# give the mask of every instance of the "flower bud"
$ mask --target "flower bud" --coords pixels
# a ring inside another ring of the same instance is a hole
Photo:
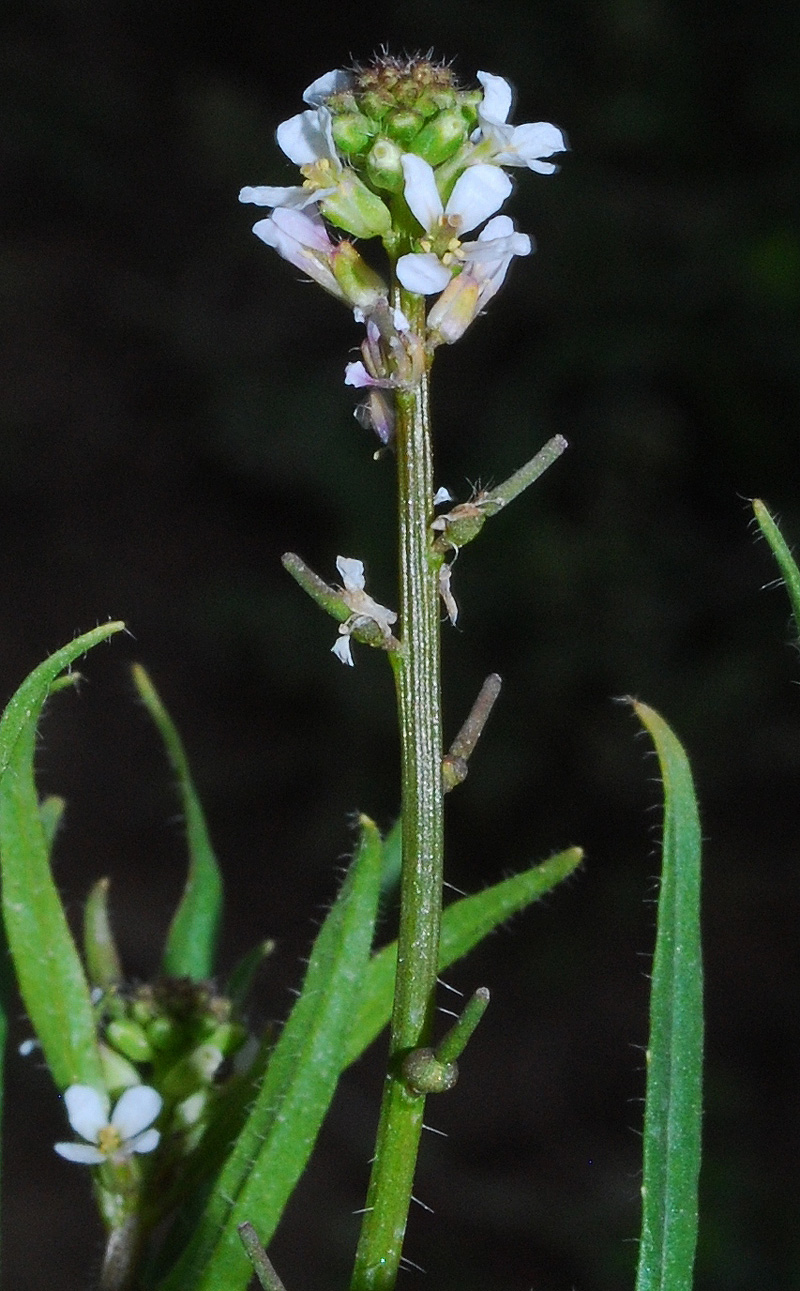
[[[171,1019],[164,1016],[157,1016],[149,1021],[146,1028],[147,1038],[154,1049],[163,1052],[173,1047],[180,1036],[180,1027]]]
[[[390,138],[402,144],[408,144],[418,134],[424,123],[424,119],[416,110],[409,109],[399,109],[391,113],[383,123],[383,127]]]
[[[467,138],[468,126],[464,116],[457,108],[440,112],[428,122],[410,142],[409,151],[413,152],[435,167],[453,155]]]
[[[106,1038],[110,1046],[125,1057],[134,1062],[147,1062],[153,1059],[153,1050],[144,1028],[138,1023],[130,1019],[110,1021],[106,1029]]]
[[[139,1073],[132,1063],[115,1050],[100,1041],[98,1046],[104,1083],[109,1093],[113,1096],[126,1088],[140,1083],[141,1078]]]
[[[404,184],[404,176],[401,162],[402,150],[396,142],[381,134],[374,142],[366,158],[367,177],[374,186],[394,193],[402,191]]]
[[[392,223],[391,214],[380,198],[369,190],[363,182],[351,171],[344,171],[335,190],[321,202],[320,207],[322,212],[331,223],[356,237],[368,238],[388,234]]]
[[[338,149],[343,155],[348,156],[362,152],[368,145],[375,132],[375,126],[367,117],[358,112],[353,112],[332,117],[332,131],[334,140]]]

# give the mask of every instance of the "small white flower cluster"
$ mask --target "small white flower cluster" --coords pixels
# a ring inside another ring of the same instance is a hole
[[[239,201],[272,208],[272,214],[253,225],[255,234],[335,296],[349,304],[369,329],[363,363],[348,366],[348,384],[382,388],[401,387],[419,377],[417,355],[409,356],[408,327],[395,319],[394,333],[386,326],[389,289],[348,240],[334,241],[325,222],[358,238],[381,237],[393,262],[397,280],[407,292],[436,298],[427,314],[428,333],[418,341],[428,349],[457,340],[501,286],[513,258],[532,252],[532,238],[515,230],[511,218],[497,213],[513,189],[505,167],[524,167],[545,175],[557,170],[548,158],[568,148],[563,133],[551,123],[508,124],[513,92],[507,80],[487,72],[477,73],[483,91],[430,94],[425,110],[433,114],[426,128],[413,125],[406,143],[403,131],[415,111],[403,111],[403,94],[419,75],[420,59],[400,68],[400,60],[377,60],[375,76],[387,68],[400,73],[400,110],[389,111],[380,96],[364,91],[364,84],[381,84],[340,68],[317,79],[303,94],[309,108],[279,125],[276,138],[285,155],[302,170],[302,185],[243,187]],[[367,418],[384,439],[388,419],[385,399],[372,394],[376,412]],[[461,110],[442,111],[439,125],[431,103],[457,103],[471,100],[471,132]],[[396,196],[401,196],[417,228],[398,227]],[[423,70],[431,76],[449,76],[449,70],[426,64]],[[369,332],[371,318],[382,309],[384,322]],[[378,100],[374,120],[363,105]],[[482,227],[475,240],[462,242],[462,236]],[[452,146],[446,143],[445,129],[455,131]]]

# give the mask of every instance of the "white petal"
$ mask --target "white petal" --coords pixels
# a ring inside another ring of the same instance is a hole
[[[151,1152],[157,1147],[161,1137],[159,1131],[153,1128],[150,1128],[139,1134],[129,1143],[130,1149],[136,1153],[142,1154]]]
[[[279,207],[274,210],[272,217],[273,222],[285,233],[303,246],[327,254],[334,250],[334,244],[328,235],[325,224],[315,211],[311,216],[296,208]]]
[[[74,1131],[89,1142],[95,1142],[99,1133],[109,1122],[109,1101],[107,1096],[101,1095],[95,1088],[84,1085],[72,1085],[66,1089],[63,1095],[67,1110],[69,1122]]]
[[[301,186],[267,186],[245,187],[240,190],[239,201],[269,207],[295,207],[299,208],[319,200],[321,196],[320,192]]]
[[[467,169],[457,180],[446,206],[446,215],[458,215],[461,220],[459,232],[463,233],[472,230],[497,211],[510,194],[513,188],[512,181],[498,165],[478,164]]]
[[[64,1159],[77,1163],[89,1165],[102,1164],[108,1159],[99,1149],[88,1144],[56,1143],[53,1149]]]
[[[443,206],[436,184],[433,169],[424,159],[413,154],[405,154],[400,158],[405,180],[404,197],[414,216],[426,231],[432,231],[443,213]]]
[[[450,281],[451,273],[433,253],[409,253],[399,258],[396,267],[396,273],[399,280],[406,289],[417,294],[427,295],[442,291]]]
[[[323,158],[333,159],[335,155],[331,132],[330,113],[324,108],[315,108],[298,114],[279,125],[276,134],[277,142],[286,156],[298,166],[310,164]]]
[[[489,241],[498,238],[511,236],[514,232],[514,227],[512,219],[506,215],[497,215],[490,219],[478,236],[478,241]]]
[[[485,90],[483,100],[478,109],[479,118],[493,123],[503,123],[507,121],[512,102],[512,89],[510,85],[504,78],[485,72],[478,71],[477,78]]]
[[[331,649],[338,659],[344,664],[353,667],[354,663],[352,656],[349,634],[345,633],[338,637]]]
[[[156,1119],[162,1107],[162,1096],[152,1087],[145,1085],[134,1085],[125,1090],[117,1102],[111,1117],[111,1123],[118,1131],[124,1140],[134,1139]]]
[[[433,499],[433,506],[435,507],[453,500],[453,496],[446,487],[442,486],[437,491]]]
[[[568,149],[567,141],[562,131],[547,121],[520,125],[513,130],[506,153],[499,153],[499,158],[509,155],[517,158],[516,164],[524,164],[536,169],[531,163]],[[548,172],[553,169],[552,164],[548,168]]]
[[[355,558],[348,558],[341,556],[336,557],[336,566],[341,576],[344,587],[348,591],[362,591],[365,586],[364,566],[362,561]]]
[[[317,78],[305,91],[303,95],[303,100],[313,106],[318,106],[328,97],[334,94],[340,93],[350,88],[353,80],[351,73],[343,69],[336,69]]]

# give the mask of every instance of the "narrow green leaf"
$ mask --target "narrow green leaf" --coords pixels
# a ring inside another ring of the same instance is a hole
[[[755,516],[762,533],[772,550],[781,572],[790,600],[796,631],[800,636],[800,570],[774,519],[762,501],[755,499],[752,504]]]
[[[263,1083],[243,1129],[215,1184],[194,1236],[177,1264],[159,1285],[159,1291],[244,1291],[253,1272],[237,1232],[239,1224],[251,1219],[264,1246],[269,1243],[285,1205],[307,1161],[343,1066],[342,1055],[352,1017],[353,997],[368,962],[377,909],[381,868],[381,841],[375,825],[364,816],[358,852],[338,896],[315,941],[302,990],[271,1057]]]
[[[703,1017],[700,924],[700,826],[691,773],[686,754],[672,731],[655,711],[639,702],[632,707],[655,743],[664,786],[664,813],[661,881],[652,977],[645,1109],[642,1202],[642,1228],[636,1291],[691,1291],[698,1224],[698,1186],[701,1146]]]
[[[33,771],[37,721],[47,696],[67,680],[58,676],[93,646],[122,629],[124,624],[114,621],[81,636],[49,658],[28,677],[10,701],[0,721],[0,857],[2,861],[2,906],[7,937],[22,998],[57,1086],[61,1089],[78,1082],[102,1088],[102,1075],[88,984],[49,868],[52,810],[40,812]]]
[[[169,929],[161,970],[165,975],[202,980],[213,976],[223,897],[221,873],[212,847],[203,812],[192,780],[186,755],[178,732],[145,670],[137,664],[131,668],[135,685],[161,736],[171,764],[176,773],[185,821],[189,860],[189,867],[184,892]]]
[[[506,879],[483,891],[451,903],[443,912],[440,941],[439,972],[444,971],[478,944],[500,924],[544,895],[574,871],[581,862],[583,854],[580,848],[571,848],[524,872]],[[358,1008],[348,1040],[344,1066],[354,1062],[373,1041],[388,1022],[391,1014],[396,958],[396,941],[372,955],[358,997]]]

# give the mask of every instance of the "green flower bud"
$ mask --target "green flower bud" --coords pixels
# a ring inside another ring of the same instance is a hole
[[[172,1019],[162,1016],[158,1016],[150,1020],[145,1028],[147,1037],[154,1050],[161,1052],[168,1050],[174,1046],[180,1035],[180,1029]]]
[[[132,1064],[118,1052],[102,1042],[98,1045],[104,1082],[108,1091],[112,1098],[127,1087],[141,1083],[140,1074]]]
[[[372,120],[380,122],[394,106],[391,97],[378,91],[368,91],[360,97],[360,105],[361,111]]]
[[[154,1053],[144,1028],[138,1023],[131,1019],[110,1021],[106,1030],[106,1039],[111,1047],[133,1062],[147,1062],[152,1060]]]
[[[384,136],[378,136],[366,157],[366,167],[369,180],[377,187],[392,192],[402,192],[404,185],[404,177],[401,163],[402,149],[395,143]]]
[[[390,212],[381,199],[375,194],[352,172],[345,170],[340,178],[335,191],[320,203],[321,212],[331,223],[356,237],[367,238],[384,235],[391,229],[392,221]]]
[[[354,112],[332,117],[332,129],[333,137],[338,149],[343,155],[348,156],[362,152],[368,145],[376,130],[375,124],[358,112]]]
[[[466,140],[468,131],[467,123],[462,113],[456,109],[441,112],[426,124],[409,145],[409,151],[418,155],[434,167],[453,155]]]
[[[418,133],[424,124],[424,118],[417,112],[412,109],[398,109],[390,114],[383,123],[383,127],[390,138],[402,144],[409,144]]]

